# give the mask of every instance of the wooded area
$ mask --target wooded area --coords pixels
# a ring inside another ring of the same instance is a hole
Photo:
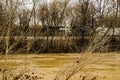
[[[54,52],[82,52],[86,51],[89,47],[91,47],[95,46],[93,51],[91,52],[96,52],[119,51],[120,49],[120,34],[119,29],[117,34],[115,34],[115,29],[120,28],[120,4],[119,0],[78,0],[77,2],[73,3],[75,1],[69,0],[54,0],[49,2],[46,0],[35,1],[35,0],[32,1],[27,3],[23,0],[3,0],[1,1],[0,2],[0,52],[3,53],[7,52],[8,53],[27,53],[25,52],[34,53],[39,53],[43,52],[47,53]],[[99,35],[100,31],[104,31],[105,27],[106,28],[108,29],[102,34],[104,35]],[[27,4],[30,4],[31,8],[28,8]],[[112,32],[111,33],[108,31],[112,30]],[[98,28],[102,28],[99,31]],[[64,28],[61,30],[59,29]]]

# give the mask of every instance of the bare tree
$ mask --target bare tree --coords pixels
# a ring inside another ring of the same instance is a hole
[[[15,13],[16,15],[16,10],[18,6],[17,3],[18,5],[18,0],[14,2],[15,1],[10,0],[6,0],[6,4],[5,5],[3,0],[4,9],[3,9],[1,5],[1,10],[5,10],[3,11],[2,16],[3,17],[5,21],[3,21],[3,25],[2,24],[0,24],[5,27],[5,31],[6,31],[5,33],[3,29],[2,33],[3,32],[2,34],[5,36],[3,37],[5,40],[5,56],[4,69],[3,76],[3,80],[6,80],[6,76],[7,62],[7,56],[10,51],[9,49],[10,45],[11,35],[11,30],[15,21],[14,21],[16,17]]]
[[[57,0],[58,1],[54,0],[50,3],[48,3],[44,1],[39,4],[38,15],[39,20],[42,24],[42,27],[46,29],[46,32],[45,33],[47,37],[46,44],[47,45],[48,45],[48,41],[49,41],[52,43],[54,42],[52,42],[54,37],[55,36],[56,36],[60,35],[58,31],[59,31],[59,27],[65,27],[65,22],[67,21],[65,21],[67,17],[66,16],[66,11],[68,7],[69,1],[71,0],[65,0],[61,1]],[[51,42],[50,40],[48,40],[49,36],[51,36],[52,34]],[[45,47],[48,48],[48,47],[49,46]],[[51,28],[53,29],[48,29]]]

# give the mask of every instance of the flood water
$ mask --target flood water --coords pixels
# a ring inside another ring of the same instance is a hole
[[[30,54],[24,55],[26,54],[17,55],[17,54],[15,55],[8,55],[7,58],[7,72],[10,73],[18,74],[23,71],[28,71],[29,73],[33,72],[38,76],[42,76],[42,78],[37,80],[53,80],[58,73],[59,75],[60,70],[67,66],[68,65],[75,62],[75,61],[80,59],[82,55],[80,54]],[[120,80],[120,54],[116,53],[108,53],[106,54],[92,54],[92,59],[96,60],[94,61],[89,63],[84,66],[80,71],[80,73],[78,72],[76,76],[83,75],[87,75],[89,77],[93,76],[97,76],[99,78],[96,80]],[[2,70],[6,65],[4,63],[5,59],[4,61],[5,56],[4,55],[0,55],[0,80],[2,80]],[[85,80],[89,80],[91,79],[87,79]],[[74,80],[76,78],[72,79]],[[76,79],[77,80],[77,76]]]

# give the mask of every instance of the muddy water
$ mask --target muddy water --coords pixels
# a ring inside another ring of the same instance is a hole
[[[41,54],[37,55],[29,54],[28,53],[27,58],[26,60],[26,55],[22,54],[23,55],[8,55],[7,64],[8,73],[12,73],[17,74],[21,73],[23,71],[28,71],[29,73],[33,73],[37,76],[42,77],[38,80],[53,80],[55,77],[65,65],[68,65],[81,57],[81,54]],[[80,73],[78,73],[75,75],[74,75],[72,79],[75,80],[80,80],[80,75],[85,76],[87,76],[86,80],[91,80],[94,76],[97,77],[97,80],[120,80],[120,54],[115,53],[112,53],[108,54],[94,54],[92,55],[93,59],[97,59],[97,60],[86,65],[81,69]],[[4,68],[4,56],[2,55],[0,55],[0,69]],[[0,72],[0,80],[2,80],[2,69]],[[25,67],[25,59],[27,64]]]

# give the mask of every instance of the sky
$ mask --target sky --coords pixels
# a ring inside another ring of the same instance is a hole
[[[31,9],[33,5],[32,4],[32,0],[23,0],[26,5],[25,6],[30,9]],[[71,0],[71,3],[73,3],[78,0]],[[52,1],[53,0],[46,0],[47,2],[48,2],[48,3]],[[39,1],[41,0],[38,0],[35,1]],[[45,0],[43,0],[40,1],[45,1]]]
[[[32,9],[33,6],[33,3],[32,2],[33,0],[21,0],[24,1],[25,7],[27,7],[28,9]],[[47,1],[49,2],[50,0],[46,0]],[[36,1],[40,1],[40,0],[36,0]],[[42,2],[43,0],[41,0]],[[45,0],[44,1],[45,1]]]

